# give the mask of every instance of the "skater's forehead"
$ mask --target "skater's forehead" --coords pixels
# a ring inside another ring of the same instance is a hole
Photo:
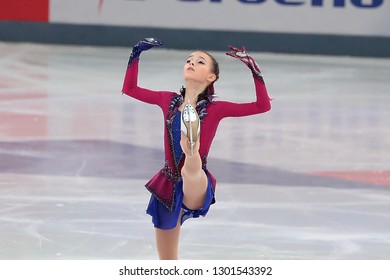
[[[196,51],[192,53],[187,57],[190,58],[200,58],[204,60],[208,60],[208,55],[201,51]]]

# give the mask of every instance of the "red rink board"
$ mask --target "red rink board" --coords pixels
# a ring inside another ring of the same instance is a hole
[[[0,0],[0,20],[30,21],[48,22],[49,16],[49,0]]]

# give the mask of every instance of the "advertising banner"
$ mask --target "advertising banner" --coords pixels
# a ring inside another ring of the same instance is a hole
[[[82,0],[50,0],[50,22],[56,23],[86,24],[137,27],[151,27],[156,28],[210,30],[258,32],[269,32],[315,34],[346,35],[379,36],[390,37],[390,1],[380,0]]]

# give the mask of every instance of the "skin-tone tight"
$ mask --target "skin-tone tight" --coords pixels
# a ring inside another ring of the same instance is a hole
[[[188,139],[182,131],[181,141],[180,143],[185,156],[185,160],[181,172],[183,183],[183,191],[184,195],[183,202],[189,209],[198,209],[202,207],[204,200],[207,187],[207,177],[202,168],[202,162],[198,151],[199,149],[199,137],[194,146],[194,155],[191,155],[190,144]],[[170,230],[163,230],[156,228],[156,244],[160,260],[171,260],[178,259],[179,243],[181,225],[180,220],[180,217],[175,228]]]

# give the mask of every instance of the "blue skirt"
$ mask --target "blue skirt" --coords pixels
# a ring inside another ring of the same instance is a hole
[[[146,213],[152,216],[152,221],[155,227],[161,229],[165,230],[169,230],[175,228],[177,224],[182,208],[183,210],[183,214],[181,218],[181,225],[185,221],[190,218],[197,218],[200,216],[205,216],[207,213],[211,205],[215,202],[214,198],[214,194],[211,181],[208,176],[208,184],[205,199],[203,205],[200,209],[194,210],[188,209],[183,203],[183,181],[181,180],[176,183],[175,189],[175,193],[174,206],[172,212],[167,209],[162,203],[158,201],[154,195],[151,195],[150,201],[146,211]]]

